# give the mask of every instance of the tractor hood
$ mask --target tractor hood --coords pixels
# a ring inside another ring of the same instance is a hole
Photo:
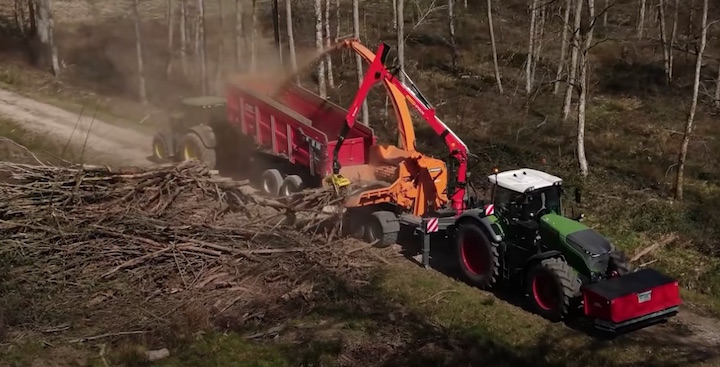
[[[541,230],[543,237],[549,240],[545,242],[549,247],[553,247],[567,254],[568,250],[574,253],[575,257],[578,261],[577,265],[584,264],[580,266],[590,272],[602,272],[606,269],[611,245],[608,239],[589,227],[579,222],[566,217],[555,214],[546,214],[541,219]]]

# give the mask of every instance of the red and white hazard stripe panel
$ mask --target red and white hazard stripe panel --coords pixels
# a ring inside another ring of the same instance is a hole
[[[439,223],[439,219],[437,218],[429,218],[427,222],[427,225],[426,232],[429,233],[437,232],[439,228],[438,221]]]
[[[487,216],[494,214],[494,204],[488,204],[487,206],[486,204],[484,208],[485,214]]]

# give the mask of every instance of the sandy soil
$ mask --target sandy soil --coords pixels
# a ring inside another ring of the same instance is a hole
[[[42,134],[63,144],[70,140],[72,146],[81,149],[86,147],[84,156],[92,160],[97,160],[123,165],[148,165],[153,163],[148,158],[150,154],[152,136],[117,126],[92,118],[91,112],[79,119],[77,114],[27,98],[12,92],[0,89],[0,118],[20,123],[23,128],[38,134]]]

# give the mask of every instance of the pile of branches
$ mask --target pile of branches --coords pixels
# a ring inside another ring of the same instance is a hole
[[[189,299],[202,302],[218,316],[232,308],[241,309],[245,319],[267,317],[273,306],[294,300],[310,303],[321,293],[322,285],[337,279],[361,279],[370,262],[367,252],[344,249],[353,245],[339,240],[336,225],[322,226],[336,220],[338,215],[323,213],[323,208],[342,202],[331,189],[310,190],[281,201],[259,197],[251,193],[245,181],[232,181],[215,176],[200,162],[186,162],[143,168],[112,169],[94,166],[52,167],[0,162],[0,196],[0,258],[12,262],[13,268],[5,277],[20,287],[37,290],[42,286],[62,287],[62,292],[51,292],[44,288],[36,302],[45,302],[44,309],[84,306],[94,308],[127,307],[112,313],[129,315],[128,323],[136,326],[141,318],[147,321],[147,315],[139,314],[132,307],[141,308],[155,302],[166,306],[167,314]],[[32,321],[48,327],[60,320],[44,320],[34,315]],[[289,216],[297,226],[287,226]],[[155,315],[154,319],[162,324],[163,317]],[[49,299],[48,291],[56,296]]]

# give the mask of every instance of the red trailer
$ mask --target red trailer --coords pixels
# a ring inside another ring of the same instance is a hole
[[[270,159],[272,168],[265,170],[262,175],[261,189],[271,196],[286,195],[306,187],[316,187],[321,185],[324,178],[332,174],[332,154],[345,121],[347,110],[297,85],[290,85],[277,91],[271,90],[267,82],[257,78],[231,81],[226,88],[226,98],[210,97],[198,97],[183,101],[184,113],[178,115],[171,124],[170,130],[157,133],[154,142],[155,159],[164,160],[175,156],[178,160],[197,159],[202,160],[213,169],[216,165],[221,151],[230,152],[226,156],[233,159],[247,155],[249,146]],[[377,139],[372,129],[362,124],[354,124],[346,136],[339,151],[338,158],[343,167],[368,164],[370,147],[376,144]]]

